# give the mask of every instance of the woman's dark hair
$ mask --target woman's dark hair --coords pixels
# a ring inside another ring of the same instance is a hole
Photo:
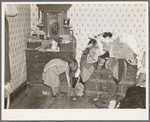
[[[113,36],[112,33],[108,32],[104,32],[103,36],[104,38],[109,37],[111,38]]]

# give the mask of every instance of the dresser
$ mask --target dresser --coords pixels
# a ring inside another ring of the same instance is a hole
[[[40,89],[44,90],[42,78],[42,73],[45,65],[51,60],[57,58],[67,61],[69,61],[69,59],[75,59],[76,53],[76,41],[73,41],[68,44],[60,44],[60,51],[58,52],[48,51],[44,52],[36,50],[35,48],[41,44],[35,43],[33,43],[29,42],[26,50],[26,54],[27,70],[27,74],[28,88],[34,86],[37,90]],[[59,88],[61,92],[62,92],[66,91],[67,85],[67,83],[65,73],[64,73],[60,75],[60,79],[61,83],[60,88]],[[71,81],[72,83],[72,78],[74,75],[74,73],[70,73]],[[43,88],[43,89],[41,88],[42,86]]]

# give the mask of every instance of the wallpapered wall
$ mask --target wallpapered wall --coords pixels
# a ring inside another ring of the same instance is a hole
[[[11,79],[11,83],[7,85],[9,85],[10,86],[6,86],[11,94],[14,90],[15,90],[22,84],[26,81],[27,77],[26,62],[26,58],[25,51],[26,47],[25,38],[26,35],[30,35],[31,22],[30,19],[30,5],[24,4],[18,4],[14,5],[16,6],[18,11],[18,15],[15,17],[8,17],[7,16],[9,25],[10,39],[10,45],[9,43],[10,49],[10,61]]]
[[[147,3],[142,2],[122,3],[113,3],[108,2],[106,3],[98,2],[100,3],[92,4],[94,3],[86,4],[72,4],[72,6],[68,11],[68,15],[67,13],[68,18],[70,18],[71,25],[73,26],[74,33],[77,40],[77,47],[76,58],[79,62],[83,49],[84,50],[89,40],[88,37],[99,34],[99,33],[107,31],[113,32],[120,36],[120,38],[121,38],[123,34],[135,34],[135,37],[137,41],[138,55],[138,60],[141,61],[142,55],[144,50],[146,50],[146,38],[147,34],[146,29],[149,25],[146,25],[147,19],[146,10],[147,12]],[[38,14],[37,8],[35,4],[34,3],[31,7],[31,13],[32,19],[31,26],[33,30],[36,29],[36,25],[38,21]]]
[[[137,41],[138,53],[138,60],[140,61],[141,60],[143,51],[146,49],[146,35],[147,37],[146,27],[149,25],[146,25],[147,18],[146,17],[146,10],[147,12],[146,5],[148,4],[141,2],[128,3],[130,2],[126,3],[115,3],[107,4],[109,3],[81,4],[73,4],[71,8],[69,9],[68,14],[68,18],[70,18],[71,25],[73,26],[73,30],[76,38],[77,40],[77,47],[76,58],[79,62],[83,49],[84,50],[89,40],[88,37],[98,34],[102,32],[107,31],[113,32],[117,34],[121,37],[124,33],[134,33]],[[19,13],[16,17],[12,18],[8,18],[9,23],[10,35],[10,52],[11,64],[12,80],[10,85],[9,88],[10,93],[11,93],[16,89],[23,83],[26,81],[26,63],[25,50],[26,46],[25,41],[25,35],[30,35],[30,27],[32,31],[33,30],[39,29],[37,28],[38,18],[38,9],[36,5],[37,4],[16,4],[17,9]]]
[[[84,48],[85,48],[88,41],[88,37],[98,34],[102,32],[107,31],[113,32],[120,36],[121,38],[124,33],[125,33],[129,34],[134,33],[138,44],[138,52],[141,53],[145,48],[146,34],[146,26],[147,28],[146,21],[146,4],[140,3],[136,3],[132,4],[128,3],[114,4],[74,4],[70,9],[68,12],[68,16],[71,20],[71,24],[73,25],[73,29],[78,42],[77,45],[77,59],[80,59],[81,53]]]

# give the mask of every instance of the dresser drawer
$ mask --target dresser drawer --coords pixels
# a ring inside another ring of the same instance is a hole
[[[29,72],[28,70],[28,81],[32,84],[43,84],[42,77],[42,72],[38,72],[38,71],[35,72],[30,70]]]
[[[34,71],[32,70],[28,70],[28,80],[30,83],[37,84],[43,84],[44,82],[42,80],[42,75],[43,71],[37,71],[39,70]],[[59,77],[60,81],[60,85],[67,85],[68,86],[65,73],[62,73]]]
[[[29,68],[29,70],[36,71],[43,71],[44,68],[47,62],[28,62]]]
[[[62,59],[66,61],[69,61],[69,59],[74,58],[75,58],[75,52],[73,51],[67,51],[53,52],[47,52],[33,51],[27,51],[27,61],[46,61],[47,62],[53,59],[57,58]]]

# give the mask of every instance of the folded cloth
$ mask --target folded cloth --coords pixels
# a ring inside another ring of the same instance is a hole
[[[49,95],[51,93],[48,91],[42,91],[43,95]]]

